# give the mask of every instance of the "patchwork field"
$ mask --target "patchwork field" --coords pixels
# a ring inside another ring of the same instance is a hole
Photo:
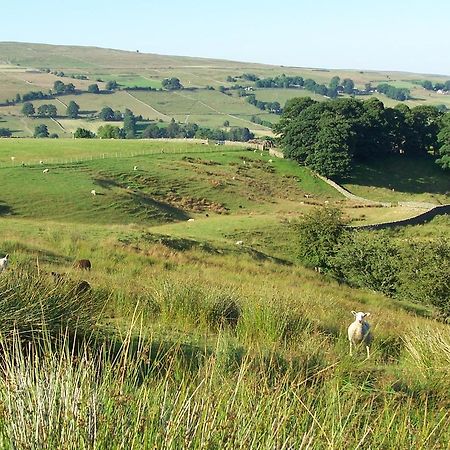
[[[231,91],[231,95],[224,95],[217,90],[221,86],[230,87],[237,82],[226,81],[229,76],[238,77],[244,73],[253,73],[261,77],[274,77],[283,74],[301,76],[305,79],[311,78],[318,83],[328,84],[333,76],[353,79],[357,88],[363,88],[369,81],[374,86],[383,82],[410,89],[413,98],[405,103],[411,106],[423,104],[444,105],[450,108],[450,96],[432,91],[427,91],[413,81],[428,79],[435,83],[445,81],[446,77],[396,72],[357,71],[283,67],[209,59],[155,55],[96,48],[10,43],[2,42],[0,46],[0,104],[30,91],[48,91],[59,78],[65,83],[72,82],[82,95],[58,97],[58,101],[35,101],[36,107],[43,103],[55,103],[58,108],[58,114],[65,115],[65,105],[72,99],[80,105],[81,111],[79,126],[96,131],[102,122],[84,122],[87,116],[94,115],[106,106],[123,111],[128,107],[136,114],[152,120],[169,121],[173,118],[181,123],[197,123],[204,126],[221,128],[226,120],[233,126],[247,127],[258,135],[272,135],[270,128],[250,122],[253,116],[257,116],[262,120],[273,123],[277,122],[278,116],[254,107]],[[186,89],[181,92],[120,91],[107,95],[96,95],[85,93],[89,84],[97,83],[100,89],[105,89],[105,82],[115,80],[121,89],[134,87],[160,89],[162,79],[177,76]],[[277,101],[283,106],[288,99],[299,96],[309,96],[321,102],[327,98],[302,89],[259,89],[254,92],[259,101]],[[0,106],[0,119],[5,126],[14,130],[17,136],[30,136],[33,125],[27,118],[23,118],[24,126],[14,116],[20,116],[21,103],[16,106]],[[66,130],[60,129],[61,136],[69,137],[76,127],[61,122]],[[399,103],[380,94],[374,94],[389,107]],[[41,68],[64,73],[64,77],[40,71]],[[238,84],[245,86],[252,84],[239,77]],[[87,76],[89,80],[79,80],[71,76]]]

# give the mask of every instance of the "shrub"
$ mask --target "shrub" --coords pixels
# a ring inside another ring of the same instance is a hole
[[[223,294],[217,298],[215,302],[210,306],[207,316],[208,323],[212,326],[218,328],[222,328],[228,326],[234,329],[237,325],[241,314],[241,309],[236,299],[231,295]]]
[[[345,232],[345,227],[346,223],[342,216],[342,211],[336,208],[328,207],[318,208],[308,214],[298,223],[297,228],[300,246],[299,253],[300,260],[308,267],[316,267],[327,270],[331,268],[331,259],[335,254],[339,244]]]
[[[370,232],[355,232],[347,235],[347,238],[342,241],[336,254],[333,258],[333,269],[336,275],[340,278],[355,286],[365,287],[391,295],[395,292],[397,284],[398,263],[399,253],[397,247],[385,233],[377,234]]]
[[[447,238],[442,238],[435,242],[417,242],[401,248],[401,262],[398,278],[399,276],[398,296],[416,302],[435,305],[443,317],[450,318],[450,297],[449,293],[450,279],[450,240]]]

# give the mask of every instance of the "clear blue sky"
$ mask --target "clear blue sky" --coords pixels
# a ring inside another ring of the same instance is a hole
[[[212,57],[244,61],[311,67],[399,70],[450,75],[450,0],[421,1],[417,0],[318,0],[312,1],[296,0],[255,0],[189,1],[171,0],[154,2],[142,0],[127,1],[81,0],[70,2],[59,0],[0,0],[6,4],[1,8],[0,41],[14,41],[59,44],[87,45],[164,54]]]

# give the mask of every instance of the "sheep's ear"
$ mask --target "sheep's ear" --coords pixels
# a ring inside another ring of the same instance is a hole
[[[366,314],[365,312],[364,317],[368,317],[372,314],[369,312],[367,313]]]
[[[356,316],[357,312],[353,311],[351,311],[352,315]]]

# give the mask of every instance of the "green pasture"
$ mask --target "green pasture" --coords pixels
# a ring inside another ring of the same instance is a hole
[[[22,141],[18,144],[1,149],[7,186],[2,197],[5,211],[17,216],[47,220],[64,220],[78,222],[123,223],[156,223],[185,220],[192,215],[243,213],[271,210],[276,211],[296,204],[300,206],[306,192],[314,191],[317,196],[330,199],[338,197],[335,192],[303,168],[282,160],[270,162],[267,155],[262,157],[257,153],[230,148],[220,151],[205,145],[144,141],[138,146],[136,141],[126,141],[124,146],[121,141],[58,141],[46,140],[50,145],[40,144],[45,150],[38,154],[43,163],[39,165],[35,151],[41,141]],[[32,193],[34,198],[33,204],[28,201]],[[43,173],[43,168],[49,168],[49,173]],[[90,194],[94,188],[97,195]],[[66,162],[60,161],[63,154]],[[15,161],[10,160],[14,153]]]
[[[140,73],[96,73],[95,78],[101,79],[105,82],[114,80],[118,83],[121,88],[136,87],[142,87],[161,88],[161,82],[160,77],[152,78],[144,74]]]

